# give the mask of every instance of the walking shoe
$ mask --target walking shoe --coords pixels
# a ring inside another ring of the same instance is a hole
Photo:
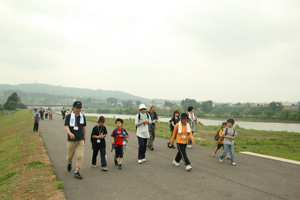
[[[227,156],[226,159],[229,160],[232,158],[229,156]]]
[[[189,165],[186,166],[186,171],[189,171],[193,168]]]
[[[231,165],[236,166],[236,163],[234,162],[232,163],[231,164]]]
[[[93,164],[93,168],[96,168],[98,166],[94,165]]]
[[[217,154],[216,155],[213,151],[212,156],[218,157]]]
[[[118,169],[121,170],[122,170],[122,165],[119,165]]]
[[[142,164],[144,162],[140,159],[138,159],[138,164]]]
[[[222,163],[224,161],[221,159],[219,159],[219,162]]]
[[[101,167],[102,172],[103,171],[107,171],[108,170],[107,167]]]
[[[146,161],[145,157],[144,159],[142,159],[143,162],[147,162]]]
[[[177,166],[180,166],[180,164],[174,160],[172,162],[175,166],[179,167]]]
[[[79,172],[78,170],[76,173],[75,171],[74,178],[81,179],[82,179],[82,177]]]
[[[155,149],[152,147],[151,150],[152,151]]]
[[[115,166],[118,166],[118,161],[116,159],[114,160]]]
[[[73,163],[68,163],[67,170],[70,172],[72,168],[71,164]]]
[[[192,145],[187,145],[187,148],[191,149],[192,147]]]

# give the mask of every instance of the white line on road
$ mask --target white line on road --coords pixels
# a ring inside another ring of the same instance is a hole
[[[238,152],[241,153],[254,156],[265,158],[270,159],[276,160],[289,163],[300,165],[300,162],[298,161],[297,161],[286,159],[276,157],[264,155],[250,152]]]

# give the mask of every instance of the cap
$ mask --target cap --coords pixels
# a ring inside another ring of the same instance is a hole
[[[140,104],[139,106],[139,110],[143,109],[147,109],[146,108],[145,104]]]
[[[73,103],[73,107],[78,107],[82,108],[82,103],[80,101],[76,101]]]
[[[188,119],[189,118],[187,114],[188,113],[182,113],[181,115],[181,119]]]
[[[222,122],[222,126],[225,125],[227,125],[227,122]]]
[[[98,118],[98,122],[105,122],[105,120],[104,116],[101,116]]]
[[[38,115],[40,113],[37,112],[34,114]]]

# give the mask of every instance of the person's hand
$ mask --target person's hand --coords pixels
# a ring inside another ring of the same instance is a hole
[[[112,145],[116,142],[112,141]]]
[[[75,138],[74,134],[70,133],[72,134],[70,134],[69,133],[70,139],[75,139]]]
[[[159,124],[160,129],[161,127],[161,125]]]
[[[149,122],[148,120],[144,120],[143,123],[145,123],[145,124]]]
[[[192,144],[195,145],[196,145],[195,141],[192,141]]]
[[[201,127],[198,123],[198,127],[200,128]]]
[[[123,136],[124,135],[120,135],[118,136],[122,138]]]

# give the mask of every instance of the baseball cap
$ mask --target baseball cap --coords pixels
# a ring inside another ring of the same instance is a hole
[[[78,107],[82,108],[82,103],[80,101],[76,101],[73,103],[73,107]]]
[[[223,127],[223,125],[227,125],[227,122],[223,122],[222,125]]]
[[[105,122],[105,120],[104,116],[101,116],[98,118],[98,122]]]

